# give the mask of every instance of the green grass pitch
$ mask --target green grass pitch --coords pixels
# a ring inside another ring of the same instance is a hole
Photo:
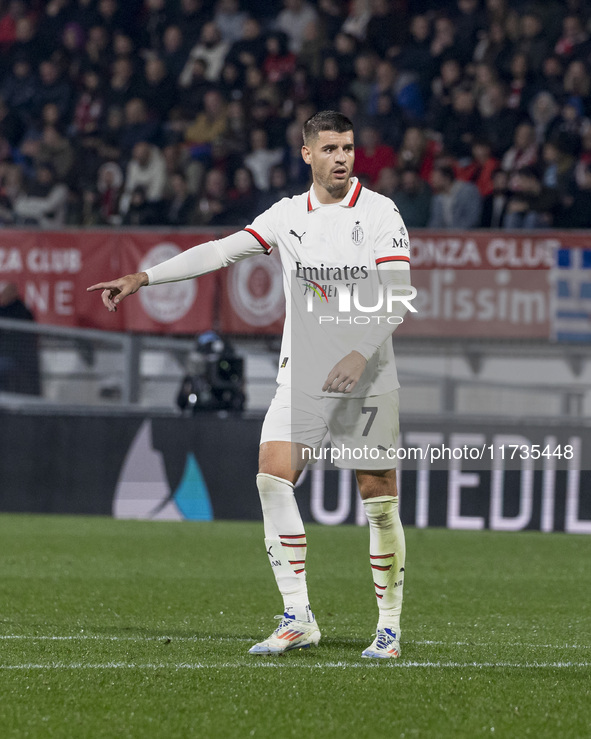
[[[150,738],[303,737],[310,739],[375,739],[401,737],[548,737],[568,739],[591,736],[591,537],[409,529],[401,660],[380,662],[360,659],[360,652],[371,642],[377,612],[367,556],[367,529],[308,526],[308,580],[313,605],[323,636],[320,647],[276,656],[249,656],[246,650],[276,627],[272,616],[282,610],[264,550],[261,524],[230,522],[198,523],[133,522],[99,518],[1,515],[0,520],[0,737]]]

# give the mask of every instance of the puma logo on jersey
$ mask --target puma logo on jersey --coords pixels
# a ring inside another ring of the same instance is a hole
[[[289,234],[294,236],[297,238],[298,238],[300,244],[302,243],[302,239],[306,232],[303,232],[301,236],[299,235],[292,229],[293,230],[290,230]]]

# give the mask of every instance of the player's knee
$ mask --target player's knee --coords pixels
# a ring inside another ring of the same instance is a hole
[[[397,497],[396,470],[386,470],[384,471],[357,471],[356,474],[359,488],[362,499],[385,496]]]

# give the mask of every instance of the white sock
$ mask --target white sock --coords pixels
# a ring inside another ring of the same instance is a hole
[[[283,598],[285,613],[303,621],[313,621],[313,616],[309,604],[306,580],[305,564],[307,549],[306,537],[303,524],[295,498],[293,485],[284,479],[261,472],[257,477],[257,484],[262,506],[266,548],[279,590]]]
[[[402,607],[405,559],[405,538],[398,511],[398,498],[391,496],[381,496],[367,499],[363,501],[370,528],[370,558],[379,612],[378,628],[390,627],[400,638],[400,616]]]

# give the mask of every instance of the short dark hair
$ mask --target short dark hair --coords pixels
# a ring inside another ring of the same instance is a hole
[[[343,133],[353,130],[353,124],[349,118],[337,111],[328,110],[319,112],[309,118],[303,125],[303,135],[304,145],[317,138],[321,131],[334,131],[338,133]]]

